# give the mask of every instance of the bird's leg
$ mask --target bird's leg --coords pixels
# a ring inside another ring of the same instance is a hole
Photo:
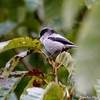
[[[54,53],[53,53],[49,56],[48,56],[47,60],[53,67],[54,63],[52,56]]]
[[[53,60],[52,55],[53,55],[52,53],[49,57],[48,55],[48,58],[51,62]]]

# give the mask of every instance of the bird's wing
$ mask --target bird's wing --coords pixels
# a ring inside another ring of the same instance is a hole
[[[53,41],[59,42],[66,45],[75,45],[73,43],[68,40],[64,38],[56,37],[49,37],[47,38]]]

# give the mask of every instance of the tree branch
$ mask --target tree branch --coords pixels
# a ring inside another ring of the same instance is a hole
[[[54,59],[49,58],[48,55],[47,55],[41,50],[40,49],[40,53],[42,53],[46,58],[48,62],[53,68],[53,73],[55,80],[55,81],[58,85],[58,76],[57,75],[58,71],[58,67],[54,61],[52,60]]]

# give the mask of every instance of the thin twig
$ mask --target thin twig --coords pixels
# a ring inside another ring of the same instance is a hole
[[[47,54],[46,54],[41,50],[39,48],[40,53],[41,53],[45,56],[48,61],[49,64],[52,65],[53,65],[52,61],[47,58],[49,58]]]
[[[40,52],[41,53],[46,57],[47,60],[48,56],[48,55],[44,53],[41,49],[38,49]]]
[[[55,80],[55,81],[58,85],[58,75],[57,77],[58,73],[58,67],[54,61],[52,60],[54,59],[49,59],[51,60],[47,59],[50,61],[53,68],[53,72],[55,73],[53,73]]]
[[[44,78],[43,81],[47,84],[49,84]]]
[[[54,67],[54,73],[55,81],[58,85],[58,78],[57,74],[58,70],[57,66]]]
[[[49,75],[53,75],[53,72],[48,72],[45,77],[47,77]]]
[[[57,66],[58,70],[62,65],[61,63]]]
[[[55,81],[58,85],[58,76],[57,75],[58,67],[53,60],[54,59],[51,59],[47,56],[49,55],[47,55],[41,50],[39,50],[40,52],[41,53],[45,56],[48,61],[48,62],[53,68],[53,73],[55,80]]]
[[[67,99],[67,100],[71,100],[69,92],[66,87]]]

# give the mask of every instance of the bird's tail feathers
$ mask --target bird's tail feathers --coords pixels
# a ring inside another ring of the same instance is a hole
[[[73,48],[78,48],[78,46],[76,45],[66,45],[66,47]]]

